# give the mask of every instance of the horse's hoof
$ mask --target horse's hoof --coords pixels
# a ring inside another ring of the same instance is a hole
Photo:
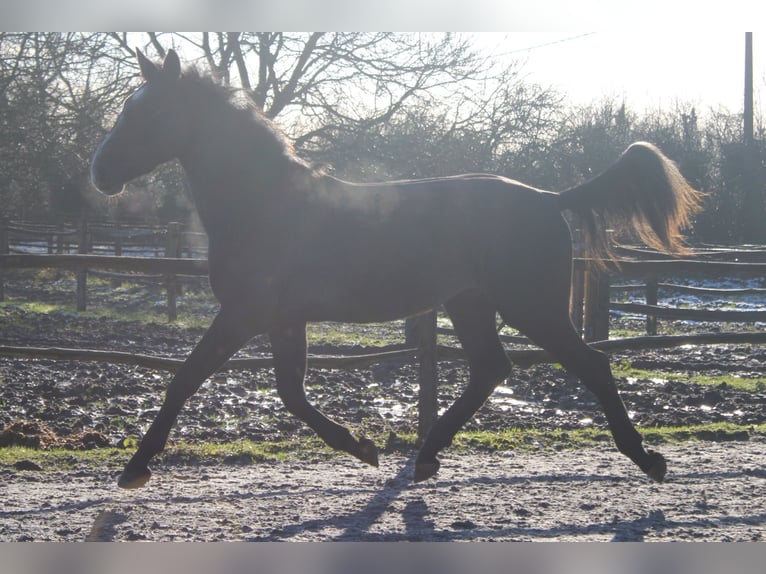
[[[379,466],[378,457],[378,449],[374,442],[367,438],[360,438],[358,441],[358,458],[362,461],[372,466],[377,467]]]
[[[649,461],[650,461],[643,469],[646,474],[652,479],[657,482],[663,482],[667,471],[667,463],[664,457],[659,453],[648,449]]]
[[[118,480],[118,486],[125,489],[134,489],[139,488],[148,482],[151,477],[151,472],[147,466],[141,469],[133,469],[129,467],[126,467]]]
[[[413,480],[416,483],[424,481],[436,475],[440,467],[440,462],[436,459],[431,460],[433,461],[416,462]]]

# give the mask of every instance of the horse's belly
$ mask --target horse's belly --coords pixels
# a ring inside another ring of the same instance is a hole
[[[415,275],[407,277],[374,277],[367,281],[349,282],[334,281],[330,278],[316,282],[311,288],[306,284],[307,289],[301,294],[283,299],[287,313],[299,315],[302,319],[310,322],[329,321],[366,323],[390,321],[417,314],[439,306],[460,292],[474,286],[472,281],[454,276],[437,279],[433,277],[428,278]]]

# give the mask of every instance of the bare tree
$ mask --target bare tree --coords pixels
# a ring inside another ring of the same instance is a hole
[[[20,214],[33,211],[39,213],[47,209],[51,200],[60,204],[79,200],[73,181],[83,182],[93,145],[104,133],[104,118],[110,116],[127,94],[130,84],[124,73],[123,54],[105,34],[51,33],[1,33],[0,38],[0,94],[0,160],[6,168],[0,178],[0,190],[5,208]]]
[[[179,50],[185,60],[201,68],[225,85],[242,87],[242,93],[289,132],[297,148],[311,160],[333,163],[339,157],[358,157],[360,162],[374,162],[381,146],[373,143],[362,156],[356,153],[367,142],[374,142],[398,129],[400,137],[408,131],[408,121],[427,130],[440,126],[428,143],[435,149],[443,145],[453,150],[437,162],[422,162],[417,168],[401,166],[397,171],[442,172],[450,157],[461,157],[462,141],[469,142],[474,154],[464,158],[463,164],[489,168],[498,156],[541,131],[550,101],[545,91],[525,87],[512,67],[503,67],[472,50],[470,38],[451,34],[336,33],[255,33],[215,32],[194,34],[114,32],[94,34],[25,34],[8,36],[13,45],[3,49],[2,82],[12,77],[17,90],[30,90],[33,84],[40,99],[17,98],[17,103],[28,111],[43,104],[46,125],[25,130],[36,135],[37,142],[49,141],[49,149],[38,153],[60,164],[52,172],[74,172],[86,163],[90,152],[131,86],[140,82],[134,55],[135,46],[161,58],[170,46]],[[28,128],[35,123],[30,116],[24,120]],[[402,155],[391,149],[391,160]],[[469,158],[485,158],[470,164]],[[413,161],[422,156],[409,154]],[[397,172],[396,166],[384,170]]]
[[[203,62],[207,70],[222,83],[242,87],[249,98],[270,118],[278,117],[294,139],[296,147],[310,151],[330,147],[344,134],[355,133],[389,121],[405,104],[417,100],[455,97],[465,82],[486,78],[492,69],[489,58],[474,51],[468,38],[452,34],[341,33],[315,33],[291,34],[279,32],[241,33],[219,33],[191,35],[149,33],[144,39],[144,45],[160,53],[167,46],[178,46],[192,60]]]

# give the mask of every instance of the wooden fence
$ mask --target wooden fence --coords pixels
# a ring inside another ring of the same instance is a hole
[[[126,225],[104,222],[89,222],[85,217],[73,224],[57,225],[0,221],[0,255],[12,255],[0,269],[0,302],[4,299],[3,268],[43,267],[73,270],[76,278],[76,310],[81,311],[87,310],[87,283],[89,274],[110,277],[115,285],[126,280],[165,284],[168,320],[175,321],[177,317],[176,297],[179,291],[179,278],[186,276],[207,276],[207,242],[203,233],[184,230],[180,223],[171,223],[163,227]],[[41,260],[35,256],[46,253],[57,256]],[[179,259],[190,263],[177,263]]]
[[[729,322],[766,322],[766,311],[736,311],[677,309],[657,306],[658,291],[662,289],[720,295],[766,294],[766,289],[706,289],[660,282],[659,277],[690,276],[701,277],[764,276],[766,272],[766,250],[756,249],[741,250],[707,249],[697,251],[694,259],[670,260],[648,251],[627,250],[625,259],[619,260],[619,271],[596,271],[592,261],[576,257],[573,272],[572,320],[594,347],[610,351],[655,348],[686,344],[742,343],[766,344],[766,333],[708,333],[673,336],[656,336],[656,319]],[[114,240],[111,255],[89,253],[97,234],[84,222],[76,229],[43,229],[48,247],[45,253],[23,253],[10,239],[19,227],[0,223],[0,299],[2,294],[2,277],[9,269],[52,268],[74,270],[77,275],[77,309],[86,309],[87,275],[92,272],[129,273],[131,279],[140,276],[164,283],[168,299],[168,319],[175,320],[175,299],[178,277],[208,275],[207,260],[199,257],[180,257],[181,253],[196,254],[183,240],[184,235],[180,225],[172,224],[163,230],[124,231],[107,235],[112,239],[122,236],[120,249]],[[309,366],[317,368],[352,369],[387,360],[418,360],[420,386],[418,435],[422,438],[435,419],[437,411],[437,359],[458,360],[465,358],[461,349],[437,344],[437,334],[451,334],[451,330],[437,329],[436,311],[417,317],[415,335],[409,338],[409,343],[386,348],[372,354],[343,356],[310,356]],[[68,360],[88,360],[134,364],[174,371],[180,360],[108,351],[56,348],[0,347],[0,356],[32,357]],[[646,315],[647,336],[627,339],[609,340],[609,315],[612,310]],[[551,360],[545,351],[530,347],[525,338],[502,335],[504,343],[523,343],[525,347],[509,349],[509,356],[516,365],[523,366]],[[645,290],[645,304],[612,302],[610,294],[615,290]],[[264,368],[272,365],[269,357],[231,360],[225,368]],[[144,254],[152,250],[153,256],[124,256],[126,239],[136,242],[137,237],[152,239],[142,247]],[[646,277],[645,284],[623,285],[624,280]],[[33,231],[25,227],[22,232],[31,235]],[[197,237],[196,249],[203,250]]]
[[[766,311],[749,311],[676,308],[658,305],[660,290],[681,294],[735,298],[747,295],[766,296],[766,287],[712,288],[677,283],[679,278],[689,279],[758,278],[766,277],[766,250],[759,248],[742,249],[720,248],[695,249],[692,258],[672,259],[655,252],[633,248],[622,251],[632,259],[622,258],[611,271],[600,271],[587,259],[575,258],[573,280],[582,282],[573,284],[573,322],[580,327],[585,339],[589,341],[609,340],[609,317],[612,310],[646,316],[646,335],[657,335],[657,319],[664,319],[724,323],[751,323],[766,322]],[[644,303],[622,303],[612,301],[612,294],[619,292],[644,291]],[[624,283],[642,278],[645,283]],[[664,282],[661,278],[669,278],[677,282]]]

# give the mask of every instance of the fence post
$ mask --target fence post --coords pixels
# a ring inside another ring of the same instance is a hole
[[[77,285],[76,290],[76,305],[77,311],[85,311],[87,306],[87,268],[81,267],[76,270],[76,281]],[[82,209],[79,221],[78,254],[88,254],[88,224],[86,211]]]
[[[121,230],[120,227],[121,227],[118,223],[117,230],[117,237],[115,238],[114,253],[115,256],[122,256],[123,250],[123,242],[122,238],[119,234]],[[121,287],[123,283],[122,279],[118,277],[111,278],[111,285],[113,288],[117,288]]]
[[[584,333],[586,341],[608,340],[609,336],[609,312],[610,278],[609,274],[602,270],[590,268],[585,271],[585,286]]]
[[[438,376],[437,359],[437,312],[435,309],[427,313],[417,316],[419,375],[418,428],[418,441],[422,442],[436,419],[438,410],[437,397]]]
[[[583,312],[585,289],[585,269],[582,263],[576,262],[572,266],[570,305],[570,317],[575,328],[580,335],[583,336],[584,321]],[[581,229],[575,229],[573,233],[573,254],[574,258],[578,258],[582,257],[584,250],[584,245],[582,239],[582,233]]]
[[[9,250],[8,221],[7,217],[3,216],[0,219],[0,254],[8,254]],[[4,272],[0,267],[0,301],[5,301],[4,292]]]
[[[596,328],[596,340],[609,340],[609,316],[611,276],[608,272],[600,271],[598,275],[598,298],[597,302],[598,308]]]
[[[64,225],[60,223],[57,227],[56,240],[56,254],[63,254],[63,241]]]
[[[177,222],[172,222],[168,224],[165,257],[172,258],[178,258],[180,254],[180,238],[181,224]],[[173,322],[177,320],[177,292],[178,294],[177,281],[175,275],[169,274],[166,278],[167,306],[168,321]]]
[[[590,268],[592,264],[588,263],[584,272],[584,298],[583,321],[583,336],[586,342],[595,340],[595,330],[596,300],[596,287],[595,272]]]
[[[658,302],[658,276],[655,274],[651,274],[647,279],[645,298],[647,306],[648,305],[656,306]],[[657,335],[657,318],[653,315],[647,314],[646,321],[646,331],[647,335]]]
[[[410,316],[405,319],[404,330],[405,346],[410,348],[418,346],[418,320],[419,316],[415,315],[416,316]]]

